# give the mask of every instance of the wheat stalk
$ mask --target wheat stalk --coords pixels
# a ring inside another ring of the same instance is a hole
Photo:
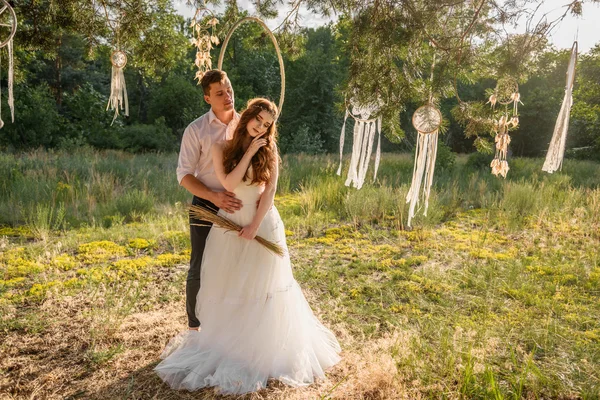
[[[214,213],[213,211],[205,207],[193,205],[189,207],[190,213],[193,218],[206,221],[218,226],[226,230],[240,232],[242,227],[227,218]],[[263,238],[257,235],[254,239],[268,250],[281,257],[283,257],[285,253],[284,249],[277,244]],[[190,224],[197,226],[207,226],[204,224]]]

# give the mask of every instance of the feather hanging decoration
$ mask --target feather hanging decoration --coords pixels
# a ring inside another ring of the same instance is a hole
[[[192,20],[190,27],[194,29],[195,38],[191,39],[191,42],[197,49],[194,65],[198,68],[195,77],[199,84],[205,73],[212,68],[212,59],[210,53],[214,45],[219,45],[220,41],[215,32],[216,26],[219,22],[212,12],[206,6],[203,1],[203,5],[198,7]]]
[[[573,104],[573,100],[572,95],[575,73],[578,51],[578,44],[576,40],[572,47],[571,55],[567,72],[565,91],[564,98],[562,104],[555,126],[552,139],[546,157],[542,170],[546,172],[551,173],[561,169],[564,157],[566,140],[570,117],[570,111]]]
[[[510,168],[507,161],[508,147],[511,141],[509,134],[509,130],[517,127],[519,123],[518,112],[518,104],[521,103],[518,82],[513,77],[504,77],[498,81],[494,92],[490,97],[488,101],[494,110],[496,103],[506,106],[500,118],[493,121],[493,133],[495,133],[495,148],[496,146],[495,156],[490,165],[493,174],[497,176],[501,176],[505,178]],[[512,109],[508,108],[512,103]]]

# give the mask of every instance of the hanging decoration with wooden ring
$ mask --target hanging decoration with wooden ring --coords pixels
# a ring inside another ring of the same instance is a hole
[[[8,90],[9,94],[8,103],[11,113],[11,120],[14,124],[14,98],[13,93],[14,71],[13,40],[17,27],[17,19],[15,11],[6,0],[0,0],[0,50],[5,47],[7,48],[9,64],[8,75]],[[0,91],[0,128],[4,127],[4,122],[1,117],[1,89]],[[1,66],[1,58],[0,60],[0,68]]]
[[[204,0],[201,6],[198,6],[192,19],[190,27],[193,28],[195,37],[191,39],[191,43],[197,48],[195,64],[198,69],[196,73],[195,77],[199,85],[202,78],[207,71],[212,69],[212,59],[210,53],[214,45],[218,45],[220,42],[215,32],[216,26],[219,22],[212,11],[206,7]]]
[[[382,102],[380,99],[368,104],[362,104],[352,98],[346,107],[346,111],[340,137],[340,162],[336,175],[341,176],[345,135],[346,122],[349,115],[354,121],[352,155],[347,178],[345,183],[346,187],[351,185],[360,190],[364,184],[370,161],[376,132],[378,135],[378,143],[375,160],[373,180],[376,180],[381,156],[381,134],[382,120],[381,116],[371,118],[371,116],[377,114],[382,106]]]
[[[111,126],[113,124],[119,114],[119,109],[124,109],[124,115],[129,116],[128,98],[126,89],[126,85],[123,70],[127,63],[127,56],[122,50],[114,50],[111,55],[112,72],[111,79],[111,92],[106,110],[111,109],[115,109],[115,114],[111,123]]]
[[[518,111],[518,104],[521,103],[517,79],[510,77],[504,77],[498,81],[494,93],[490,96],[488,101],[491,105],[492,109],[495,109],[496,104],[505,105],[504,109],[498,119],[493,121],[493,126],[492,130],[495,135],[495,145],[496,149],[495,156],[490,165],[492,169],[492,173],[497,176],[502,175],[505,179],[509,168],[507,160],[508,147],[511,141],[508,131],[516,128],[519,124]]]
[[[115,111],[111,125],[114,123],[119,114],[119,110],[124,110],[124,115],[129,116],[128,96],[127,95],[126,84],[123,70],[127,63],[127,56],[125,52],[120,49],[120,31],[121,21],[125,14],[119,9],[119,16],[115,17],[111,19],[105,3],[103,1],[103,5],[108,25],[112,31],[115,42],[115,48],[112,52],[110,58],[112,67],[111,76],[111,89],[109,98],[106,109],[107,111],[110,109]]]
[[[218,63],[218,69],[221,70],[227,45],[233,34],[238,27],[244,23],[249,22],[255,22],[259,24],[269,36],[275,48],[279,62],[281,82],[281,86],[280,97],[278,107],[278,114],[274,120],[278,119],[281,113],[285,94],[285,73],[283,60],[277,40],[269,28],[261,19],[254,17],[244,17],[236,22],[229,31],[221,48]]]
[[[576,40],[572,47],[571,55],[567,72],[566,80],[565,93],[562,104],[555,126],[553,134],[542,170],[549,173],[552,173],[562,168],[562,164],[564,156],[566,140],[570,117],[570,111],[573,104],[573,99],[572,95],[578,51],[578,44]]]
[[[417,109],[413,115],[412,119],[412,123],[418,134],[416,145],[412,182],[408,193],[406,197],[406,202],[410,203],[407,227],[411,227],[411,223],[416,213],[416,207],[419,202],[419,196],[422,187],[423,192],[422,196],[425,204],[423,215],[427,215],[431,187],[432,185],[437,154],[438,134],[442,121],[442,115],[439,109],[430,102]]]

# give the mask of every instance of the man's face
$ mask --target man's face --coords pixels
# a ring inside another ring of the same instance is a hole
[[[209,87],[210,94],[204,96],[205,101],[210,105],[215,113],[230,111],[234,109],[234,94],[229,79],[226,79],[220,82],[211,83]]]

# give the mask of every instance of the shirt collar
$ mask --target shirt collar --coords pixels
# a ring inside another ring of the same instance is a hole
[[[211,108],[208,113],[208,120],[209,124],[211,124],[215,121],[223,125],[226,125],[221,121],[219,120]],[[240,116],[234,109],[234,115],[232,120],[230,123],[231,126],[231,122],[235,122],[235,125],[237,125],[237,121],[239,120]]]

